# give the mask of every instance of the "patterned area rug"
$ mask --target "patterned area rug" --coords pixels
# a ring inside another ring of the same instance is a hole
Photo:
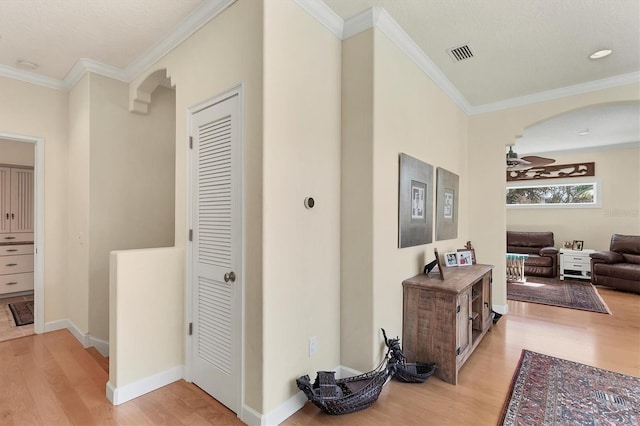
[[[536,277],[527,277],[527,282],[523,283],[515,282],[507,282],[507,299],[512,300],[549,305],[601,313],[611,313],[608,307],[599,294],[594,286],[589,281],[573,280],[562,280],[550,278]]]
[[[499,424],[510,425],[640,425],[640,378],[629,376],[534,352],[523,350]]]
[[[34,320],[34,301],[26,301],[20,302],[10,303],[8,306],[15,320],[16,326],[20,326],[24,325],[33,324]]]

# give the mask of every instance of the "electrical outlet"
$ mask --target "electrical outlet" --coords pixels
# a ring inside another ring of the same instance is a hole
[[[316,336],[314,336],[309,339],[309,357],[315,356],[317,352],[317,340]]]

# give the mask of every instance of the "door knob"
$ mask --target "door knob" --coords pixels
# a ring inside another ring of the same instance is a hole
[[[225,273],[224,276],[224,281],[227,282],[235,282],[236,278],[236,276],[234,272],[232,271],[228,273]]]

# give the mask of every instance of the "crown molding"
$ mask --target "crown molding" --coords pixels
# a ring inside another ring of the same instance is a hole
[[[589,82],[574,85],[561,88],[497,102],[476,106],[472,106],[469,111],[469,115],[475,115],[543,102],[570,96],[577,95],[624,85],[636,83],[640,82],[640,72],[626,74]]]
[[[343,40],[367,30],[371,28],[377,28],[381,31],[402,51],[439,87],[447,94],[454,103],[466,113],[470,110],[471,106],[458,90],[447,78],[425,53],[394,19],[382,7],[372,7],[344,22]]]
[[[377,18],[374,24],[393,42],[439,87],[446,93],[455,104],[467,114],[471,106],[465,98],[426,54],[404,30],[383,8],[377,13],[373,13]]]
[[[197,31],[203,26],[237,1],[238,0],[209,0],[202,2],[202,5],[196,9],[178,26],[166,37],[155,44],[142,55],[131,63],[125,69],[128,81],[133,80],[152,65],[171,51]]]
[[[206,0],[164,38],[155,44],[123,70],[119,68],[101,63],[92,59],[82,58],[77,61],[63,80],[58,79],[20,70],[15,68],[0,65],[0,76],[6,77],[27,82],[33,84],[59,90],[70,90],[83,77],[85,73],[90,72],[128,83],[134,79],[157,61],[163,57],[207,23],[238,0]]]
[[[71,90],[86,73],[90,72],[114,79],[127,83],[129,82],[126,72],[116,67],[111,66],[86,58],[80,58],[65,77],[63,84],[65,90]]]
[[[321,0],[295,0],[293,1],[339,39],[344,40],[371,28],[378,28],[402,51],[439,87],[468,115],[480,114],[547,101],[568,96],[585,93],[617,86],[640,82],[640,72],[627,74],[492,103],[472,106],[418,45],[384,9],[379,7],[372,7],[349,19],[345,22]],[[88,71],[125,82],[130,82],[189,37],[203,26],[238,0],[206,0],[166,37],[155,44],[123,70],[86,58],[79,59],[69,73],[61,80],[6,66],[0,64],[0,76],[18,80],[57,90],[70,90],[82,77]]]
[[[342,41],[344,39],[343,32],[344,22],[340,16],[338,15],[322,1],[316,0],[294,0],[294,2],[338,38]]]
[[[0,65],[0,76],[21,81],[32,84],[56,90],[65,90],[64,83],[62,80],[57,79],[30,72],[25,71],[3,65]]]
[[[379,7],[372,7],[345,21],[341,39],[344,40],[371,28],[378,28],[401,50],[442,90],[468,115],[474,115],[542,102],[569,96],[605,89],[612,87],[640,82],[640,72],[632,73],[605,79],[584,83],[498,102],[472,106],[418,45],[384,9]],[[327,6],[322,0],[294,0],[299,4],[304,3],[303,9],[327,27],[323,16],[313,12]],[[340,30],[333,30],[333,34],[339,34]]]

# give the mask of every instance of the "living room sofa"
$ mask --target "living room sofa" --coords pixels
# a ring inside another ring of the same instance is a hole
[[[593,284],[611,287],[621,290],[640,293],[640,236],[613,234],[610,243],[610,249],[607,251],[600,251],[590,254],[592,274],[591,280]]]
[[[553,232],[537,232],[507,231],[507,253],[525,254],[529,255],[524,264],[524,272],[526,276],[555,277],[557,274],[558,249],[554,248],[554,236]]]

